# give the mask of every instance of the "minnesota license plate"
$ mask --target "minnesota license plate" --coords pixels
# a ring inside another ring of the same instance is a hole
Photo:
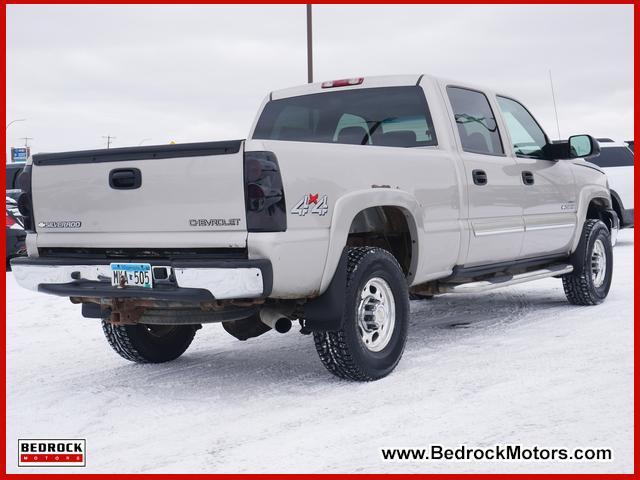
[[[124,287],[131,286],[147,288],[153,288],[151,270],[151,265],[143,263],[112,263],[110,264],[112,275],[112,285],[118,287]]]

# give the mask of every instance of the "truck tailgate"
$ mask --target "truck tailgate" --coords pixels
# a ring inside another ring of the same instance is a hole
[[[148,239],[148,245],[166,244],[186,235],[190,240],[184,244],[212,247],[245,247],[246,239],[242,141],[237,141],[197,143],[34,155],[33,160],[31,187],[35,222],[39,245],[97,246],[101,245],[140,246]],[[198,232],[202,232],[202,242],[198,241]]]

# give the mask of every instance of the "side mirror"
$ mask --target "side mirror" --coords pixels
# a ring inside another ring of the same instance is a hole
[[[596,139],[589,135],[576,135],[569,137],[568,141],[569,147],[569,158],[587,158],[599,156],[600,151],[600,146]]]

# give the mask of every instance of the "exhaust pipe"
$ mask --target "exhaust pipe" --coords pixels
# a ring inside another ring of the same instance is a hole
[[[263,308],[260,312],[259,316],[262,323],[266,325],[279,333],[287,333],[291,329],[292,325],[291,320],[283,316],[280,312],[267,308]]]

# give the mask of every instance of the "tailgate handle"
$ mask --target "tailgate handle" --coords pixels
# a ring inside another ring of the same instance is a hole
[[[125,169],[115,169],[110,171],[109,176],[109,185],[114,189],[138,189],[141,185],[141,173],[139,169],[135,168],[127,168]]]

